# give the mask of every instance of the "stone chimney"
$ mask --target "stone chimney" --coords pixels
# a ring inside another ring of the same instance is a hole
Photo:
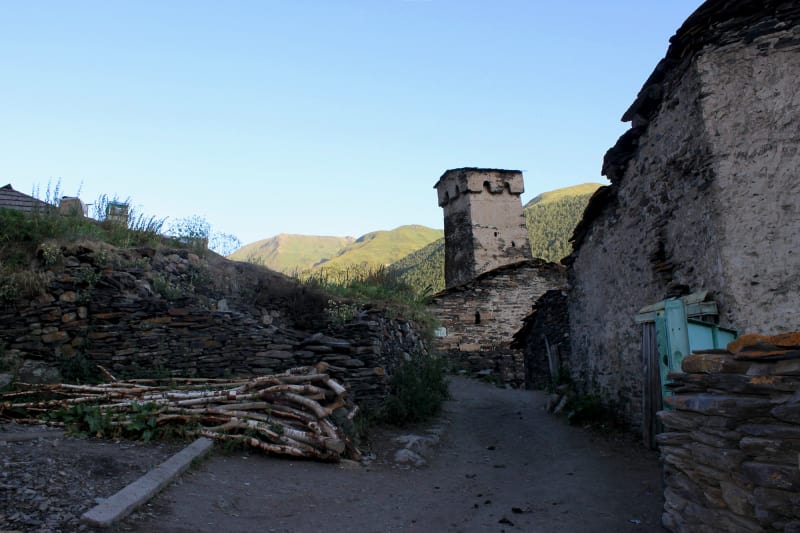
[[[445,279],[447,289],[473,280],[481,274],[505,265],[531,259],[531,255],[526,225],[520,197],[524,189],[522,172],[515,170],[460,168],[446,171],[434,186],[438,193],[438,202],[444,211],[445,255]]]

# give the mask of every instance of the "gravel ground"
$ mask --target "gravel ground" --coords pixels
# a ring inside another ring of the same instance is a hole
[[[661,471],[657,456],[627,435],[602,435],[569,425],[544,411],[546,396],[540,392],[504,389],[462,378],[451,379],[452,399],[447,402],[442,416],[427,427],[412,428],[412,433],[382,431],[374,436],[371,460],[363,465],[351,462],[332,464],[273,457],[251,453],[217,453],[193,469],[114,529],[120,532],[150,533],[157,532],[184,533],[210,532],[343,533],[437,532],[648,533],[661,531],[662,490]]]
[[[243,452],[218,453],[176,480],[170,487],[111,530],[137,533],[218,531],[333,532],[484,532],[488,531],[587,532],[660,532],[662,478],[656,455],[625,437],[611,438],[573,427],[544,412],[545,395],[529,391],[507,390],[455,377],[451,384],[453,399],[447,402],[443,416],[431,424],[403,431],[375,430],[369,460],[360,465],[350,460],[337,464],[293,460]],[[51,428],[0,424],[0,531],[89,531],[79,521],[81,515],[103,498],[108,497],[183,447],[182,443],[152,443],[70,438]],[[33,439],[17,440],[21,433],[33,434]]]
[[[86,531],[92,529],[80,524],[80,517],[86,511],[139,477],[184,447],[186,443],[149,443],[74,438],[64,435],[63,431],[49,427],[12,424],[0,424],[0,531],[52,532],[69,531]]]

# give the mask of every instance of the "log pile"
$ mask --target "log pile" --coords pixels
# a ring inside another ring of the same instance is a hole
[[[346,403],[347,389],[325,373],[329,366],[323,362],[314,366],[298,367],[279,374],[262,376],[246,380],[172,378],[169,385],[163,385],[157,380],[139,379],[120,381],[102,369],[111,382],[98,385],[57,384],[53,385],[25,385],[21,390],[0,394],[0,419],[13,418],[18,421],[39,423],[46,415],[77,405],[96,405],[108,425],[120,428],[129,427],[144,404],[155,428],[178,425],[186,434],[212,438],[218,441],[233,441],[271,453],[333,461],[343,458],[358,459],[360,454],[341,427],[342,423],[353,419],[358,408]]]

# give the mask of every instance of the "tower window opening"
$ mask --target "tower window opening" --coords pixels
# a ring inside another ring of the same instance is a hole
[[[475,324],[480,324],[481,322],[481,316],[479,311],[476,311],[475,314]]]
[[[513,240],[511,243],[512,248],[513,247],[515,247],[515,243]]]

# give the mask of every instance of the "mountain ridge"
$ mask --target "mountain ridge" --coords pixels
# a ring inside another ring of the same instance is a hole
[[[444,287],[444,241],[442,230],[410,223],[390,230],[377,230],[355,237],[319,236],[283,233],[245,245],[230,255],[231,259],[253,262],[287,274],[294,274],[322,269],[347,269],[355,266],[388,267],[408,283],[420,289],[428,287],[434,292]],[[603,184],[584,183],[540,193],[523,206],[533,256],[557,262],[571,252],[570,236],[592,194]]]

